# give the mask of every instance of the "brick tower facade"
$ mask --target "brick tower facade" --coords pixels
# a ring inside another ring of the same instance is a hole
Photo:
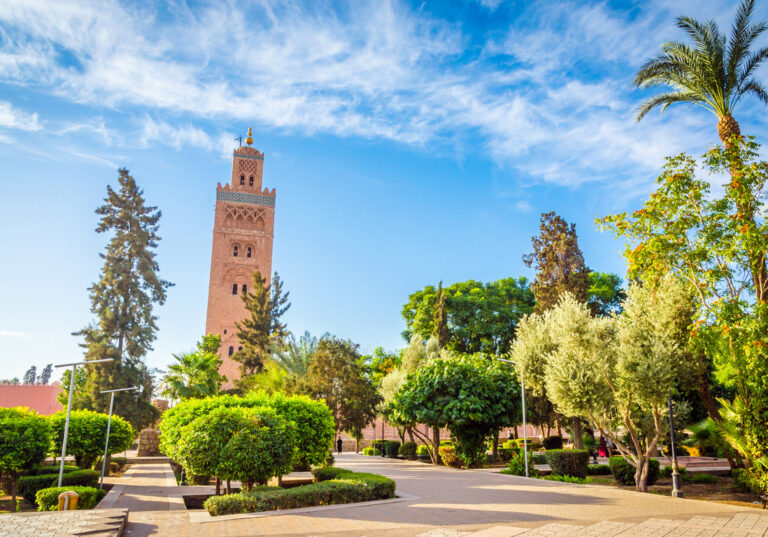
[[[206,334],[219,334],[222,339],[220,353],[223,363],[220,372],[228,377],[227,387],[239,376],[239,364],[229,357],[241,347],[236,334],[235,321],[242,321],[247,315],[241,296],[252,285],[252,275],[257,269],[268,282],[271,278],[276,190],[262,189],[263,154],[252,147],[252,136],[250,128],[244,145],[235,150],[233,156],[231,181],[223,186],[219,183],[216,190],[216,200],[206,325]]]

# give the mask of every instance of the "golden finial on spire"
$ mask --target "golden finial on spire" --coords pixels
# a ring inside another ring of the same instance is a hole
[[[251,146],[253,142],[252,134],[252,130],[250,126],[249,127],[248,132],[245,142],[246,140],[247,145]]]

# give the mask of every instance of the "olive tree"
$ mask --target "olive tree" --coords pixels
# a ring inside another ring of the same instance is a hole
[[[50,428],[46,418],[25,408],[0,408],[0,484],[6,493],[10,492],[12,497],[12,510],[16,511],[17,478],[23,473],[44,460],[50,445]]]
[[[633,284],[629,288],[620,316],[597,318],[591,316],[588,306],[566,294],[555,307],[535,319],[528,319],[523,323],[527,329],[518,332],[518,340],[513,347],[513,360],[520,363],[519,370],[534,377],[540,372],[547,395],[561,413],[585,418],[599,431],[614,442],[619,450],[636,469],[636,488],[646,492],[650,457],[668,426],[665,411],[668,391],[674,389],[681,377],[687,374],[689,358],[686,345],[687,329],[695,307],[691,293],[675,277],[665,277],[656,286]],[[536,348],[541,354],[535,368],[531,363]],[[627,435],[627,442],[617,433],[621,428]]]

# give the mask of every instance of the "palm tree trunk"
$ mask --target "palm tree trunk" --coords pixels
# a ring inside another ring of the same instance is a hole
[[[764,257],[759,253],[752,253],[749,260],[757,302],[768,300],[768,266]],[[734,136],[741,137],[739,123],[728,113],[720,119],[717,126],[720,139],[727,151],[732,148]],[[737,203],[738,217],[746,224],[750,224],[750,228],[755,225],[753,208],[750,204]],[[737,156],[730,166],[730,173],[732,180],[729,188],[733,189],[738,188],[737,172],[743,165]]]

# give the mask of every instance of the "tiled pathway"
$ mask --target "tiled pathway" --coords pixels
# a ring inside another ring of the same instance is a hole
[[[200,523],[190,522],[180,495],[194,487],[177,488],[169,466],[157,464],[133,466],[113,490],[110,507],[130,507],[127,537],[141,537],[149,535],[200,536],[263,536],[411,537],[424,533],[439,535],[467,535],[480,530],[488,537],[507,537],[527,531],[526,535],[583,535],[606,537],[622,534],[628,536],[763,537],[768,518],[761,511],[702,501],[677,499],[589,485],[574,485],[481,472],[460,471],[418,463],[344,454],[337,457],[337,465],[352,470],[379,473],[396,479],[398,490],[419,498],[397,503],[349,507],[327,511]],[[683,525],[694,517],[714,517],[700,520],[692,527]]]

